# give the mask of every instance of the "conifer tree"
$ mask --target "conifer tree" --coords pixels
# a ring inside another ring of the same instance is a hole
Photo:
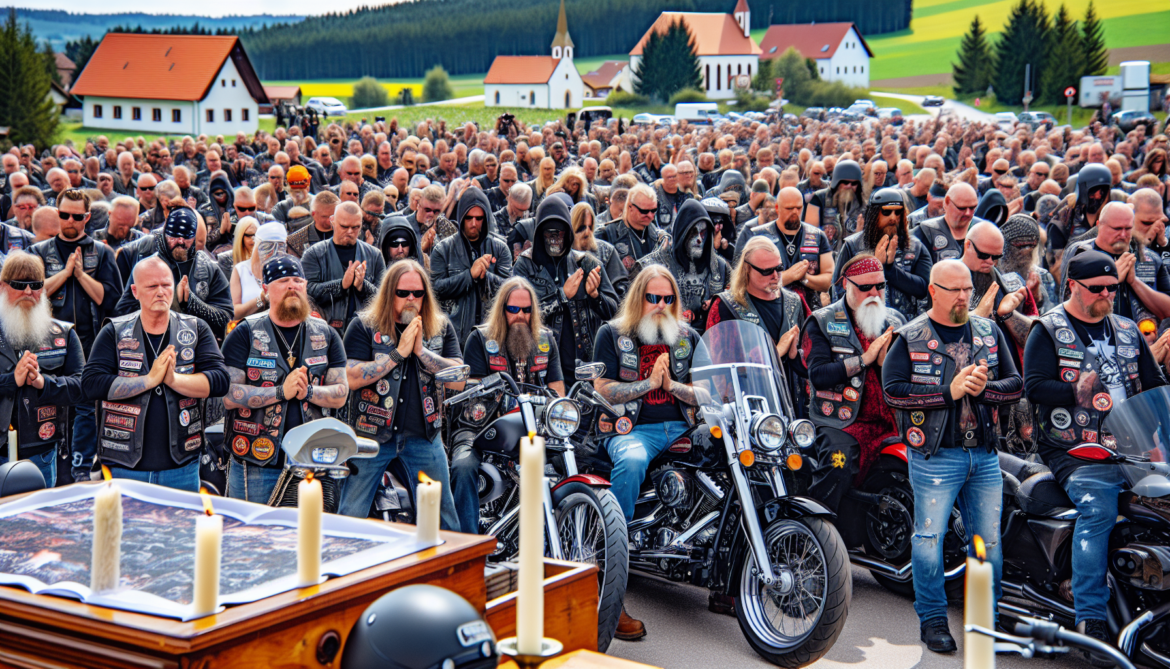
[[[30,27],[18,25],[15,10],[10,8],[7,20],[0,29],[0,126],[9,126],[9,141],[20,144],[32,143],[39,148],[45,148],[53,142],[57,133],[59,118],[57,107],[50,94],[52,81],[45,67],[45,56],[38,49]]]
[[[1039,83],[1049,48],[1050,31],[1049,18],[1043,4],[1038,0],[1020,0],[1010,11],[1008,20],[1000,37],[995,46],[996,60],[995,74],[992,79],[997,100],[1010,105],[1021,104],[1026,91],[1031,90],[1034,96],[1040,92],[1034,87]],[[1031,66],[1031,79],[1025,83],[1027,65]]]
[[[1069,86],[1077,87],[1084,67],[1081,33],[1066,6],[1062,3],[1053,21],[1047,64],[1041,78],[1041,87],[1040,98],[1050,103],[1061,104],[1065,102],[1064,91]]]
[[[702,89],[703,75],[696,53],[694,40],[687,26],[680,18],[671,23],[665,33],[652,32],[643,46],[642,58],[635,69],[637,81],[635,92],[665,102],[676,92],[685,88]]]
[[[1104,75],[1108,66],[1109,51],[1106,45],[1103,25],[1097,14],[1092,0],[1090,1],[1086,9],[1085,17],[1081,27],[1082,37],[1083,68],[1082,75]]]
[[[981,94],[986,90],[990,82],[994,63],[994,57],[989,43],[986,37],[986,30],[977,14],[975,15],[968,31],[963,37],[958,54],[959,62],[952,64],[953,87],[956,94]]]

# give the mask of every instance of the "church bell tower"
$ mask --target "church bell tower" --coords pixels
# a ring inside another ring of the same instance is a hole
[[[561,0],[557,25],[557,30],[552,45],[552,57],[559,60],[564,59],[572,60],[574,45],[568,31],[564,0]]]

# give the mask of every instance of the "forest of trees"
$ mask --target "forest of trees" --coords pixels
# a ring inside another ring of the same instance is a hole
[[[453,75],[487,72],[495,55],[534,55],[547,53],[555,30],[558,4],[555,0],[515,0],[505,3],[476,0],[418,0],[307,18],[303,21],[238,32],[260,77],[269,80],[301,80],[323,78],[356,78],[367,75],[383,78],[417,78],[438,63]],[[732,12],[736,0],[567,0],[566,12],[577,58],[628,52],[662,11]],[[796,3],[779,0],[751,0],[752,28],[765,28],[773,23],[855,21],[863,34],[878,34],[908,28],[911,14],[911,0],[876,3],[871,0],[832,0],[822,3]]]

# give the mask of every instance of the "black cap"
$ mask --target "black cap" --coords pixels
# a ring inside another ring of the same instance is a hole
[[[1089,250],[1077,255],[1070,260],[1066,274],[1066,279],[1079,280],[1089,279],[1104,276],[1118,278],[1118,273],[1114,260],[1108,255],[1099,251]]]
[[[296,277],[304,279],[305,277],[301,263],[297,258],[289,255],[279,255],[269,259],[265,264],[263,268],[263,284],[271,284],[280,279],[288,277]]]
[[[947,194],[947,190],[940,181],[936,179],[932,184],[929,190],[929,196],[937,198],[944,198]]]

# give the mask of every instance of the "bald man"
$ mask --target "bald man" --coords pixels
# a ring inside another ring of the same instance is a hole
[[[943,204],[944,215],[926,220],[912,232],[929,251],[934,265],[943,260],[960,258],[963,254],[963,242],[974,217],[974,211],[978,204],[978,197],[974,188],[964,182],[957,182],[949,188]]]
[[[999,228],[988,222],[980,222],[970,227],[964,243],[964,253],[961,260],[971,273],[974,290],[968,304],[973,313],[984,318],[993,318],[1009,335],[1009,342],[1018,365],[1021,361],[1019,354],[1022,350],[1034,318],[1038,313],[1034,300],[1025,285],[1027,277],[1012,273],[1006,275],[1000,272],[996,265],[1004,255],[1005,239]]]
[[[800,294],[811,309],[818,309],[823,305],[819,294],[829,290],[834,270],[834,262],[831,245],[826,235],[821,229],[801,221],[801,213],[804,203],[802,193],[796,187],[787,187],[780,190],[776,203],[777,219],[773,222],[752,227],[739,235],[736,241],[735,257],[737,261],[751,238],[757,236],[765,236],[774,242],[780,253],[781,285]]]
[[[353,156],[348,156],[340,162],[337,172],[342,182],[348,181],[357,185],[359,189],[357,203],[363,201],[367,193],[378,189],[376,182],[367,181],[363,178],[360,158]],[[340,183],[330,188],[332,192],[340,197],[341,193]]]
[[[963,526],[970,535],[980,535],[986,539],[987,559],[993,564],[995,601],[1001,596],[1002,548],[999,541],[1003,483],[996,447],[998,442],[996,416],[999,407],[1016,403],[1022,395],[1022,379],[1011,356],[999,354],[1008,346],[1004,335],[993,321],[969,314],[968,305],[973,287],[970,269],[960,260],[948,259],[933,265],[930,276],[931,309],[898,330],[882,367],[883,389],[907,449],[910,478],[914,494],[915,524],[911,550],[916,612],[920,620],[920,638],[930,651],[942,653],[957,649],[948,627],[942,544],[956,500],[960,502]]]

